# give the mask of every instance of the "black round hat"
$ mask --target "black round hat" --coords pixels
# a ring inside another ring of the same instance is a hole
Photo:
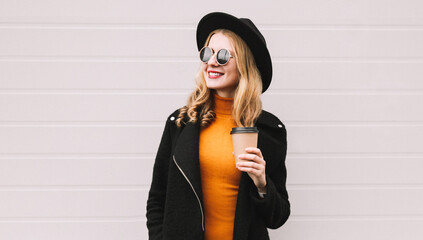
[[[246,18],[240,18],[221,12],[215,12],[205,15],[198,24],[196,34],[198,51],[203,47],[208,36],[211,32],[217,29],[227,29],[235,33],[244,40],[250,49],[254,57],[258,69],[261,75],[263,86],[262,92],[265,92],[269,86],[272,78],[272,64],[269,52],[267,48],[265,40],[263,36],[251,20]]]

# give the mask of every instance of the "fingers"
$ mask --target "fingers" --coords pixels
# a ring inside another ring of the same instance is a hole
[[[249,173],[254,175],[255,176],[261,176],[263,174],[263,170],[255,169],[256,168],[246,167],[238,166],[238,168],[240,171]]]
[[[263,164],[259,164],[255,162],[251,161],[241,161],[236,164],[236,165],[240,171],[245,170],[248,172],[251,172],[246,170],[251,170],[252,172],[256,171],[260,171],[259,173],[265,169],[265,166]]]
[[[239,154],[238,158],[244,161],[240,161],[237,163],[237,167],[242,171],[250,172],[254,174],[256,170],[257,171],[260,171],[256,174],[261,174],[265,169],[266,163],[262,156],[260,149],[256,148],[246,148],[246,152],[249,154]]]
[[[244,150],[248,153],[255,154],[259,156],[261,158],[263,158],[261,151],[259,148],[255,148],[249,147],[250,148],[247,148]]]
[[[244,160],[256,162],[256,163],[264,165],[266,164],[261,152],[260,149],[256,148],[247,148],[246,151],[249,154],[241,154],[237,157],[241,160]]]

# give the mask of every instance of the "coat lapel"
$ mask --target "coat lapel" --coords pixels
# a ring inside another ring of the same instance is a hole
[[[187,123],[183,130],[181,132],[178,138],[177,142],[175,146],[174,156],[175,160],[180,168],[186,176],[192,185],[200,199],[202,203],[201,175],[199,161],[199,141],[200,127],[198,120],[195,124],[191,123]]]

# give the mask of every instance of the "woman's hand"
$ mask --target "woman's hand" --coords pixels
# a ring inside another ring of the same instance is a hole
[[[240,171],[247,172],[260,192],[265,193],[266,191],[266,182],[265,167],[266,163],[259,148],[245,148],[247,154],[240,154],[239,157],[240,160],[236,165]]]

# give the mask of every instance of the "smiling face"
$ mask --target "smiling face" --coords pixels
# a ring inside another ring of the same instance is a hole
[[[235,52],[230,39],[220,32],[217,32],[212,36],[208,45],[214,52],[214,54],[207,63],[202,63],[202,69],[205,81],[209,89],[214,89],[219,96],[224,97],[233,97],[238,84],[239,78],[239,74],[237,69],[236,58],[232,57],[226,65],[220,66],[216,61],[216,52],[223,48],[229,50],[232,56],[235,56]]]

